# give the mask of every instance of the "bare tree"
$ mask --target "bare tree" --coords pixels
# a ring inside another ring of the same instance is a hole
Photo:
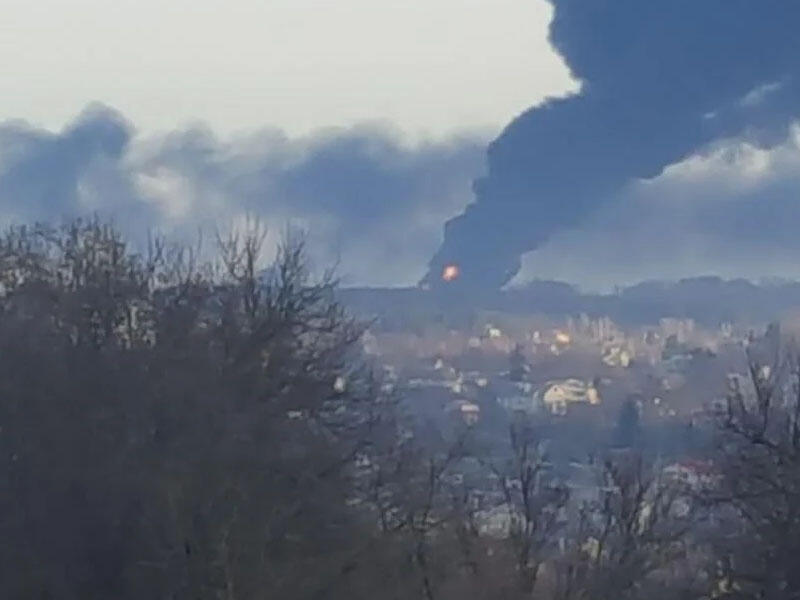
[[[720,420],[719,466],[721,479],[711,499],[721,516],[720,534],[717,539],[720,571],[720,596],[732,598],[800,598],[800,574],[795,567],[800,550],[800,398],[800,362],[796,348],[790,345],[781,351],[773,342],[771,353],[757,352],[758,346],[748,352],[749,382],[734,381],[729,395],[727,413]]]
[[[677,585],[684,585],[677,575],[679,566],[687,556],[690,532],[695,523],[691,491],[680,482],[664,480],[657,468],[647,464],[638,453],[629,452],[605,460],[600,468],[599,500],[582,508],[581,527],[574,538],[580,542],[580,566],[571,570],[577,576],[577,581],[570,582],[570,590],[574,597],[602,598],[654,598],[663,594],[677,598]]]
[[[314,281],[305,265],[303,239],[288,239],[264,277],[259,256],[264,237],[260,227],[221,240],[221,268],[199,262],[199,249],[174,248],[155,238],[144,255],[134,253],[111,226],[92,219],[57,228],[38,226],[11,229],[0,242],[0,399],[0,450],[3,458],[0,482],[0,531],[4,539],[0,580],[4,597],[103,598],[258,598],[268,589],[274,598],[332,597],[347,585],[345,567],[367,531],[362,512],[349,504],[357,454],[367,448],[390,411],[356,345],[362,329],[335,300],[335,280],[328,274]]]

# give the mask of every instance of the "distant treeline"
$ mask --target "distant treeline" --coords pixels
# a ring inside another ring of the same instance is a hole
[[[501,292],[470,291],[462,289],[452,294],[447,289],[423,290],[416,288],[350,288],[342,290],[341,297],[345,303],[361,313],[380,317],[389,323],[400,318],[410,319],[416,314],[427,318],[438,313],[449,318],[460,310],[463,318],[471,310],[497,310],[520,314],[542,314],[557,317],[585,313],[591,316],[608,316],[621,323],[636,324],[650,324],[667,317],[690,318],[702,324],[716,326],[723,322],[762,323],[776,318],[800,306],[800,282],[778,282],[766,284],[756,284],[746,280],[726,280],[716,277],[699,277],[672,282],[645,282],[607,294],[584,294],[576,287],[562,282],[536,281],[523,287]]]

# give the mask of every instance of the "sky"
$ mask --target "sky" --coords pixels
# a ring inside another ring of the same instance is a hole
[[[650,181],[632,183],[602,210],[589,217],[582,225],[559,232],[539,250],[525,255],[517,283],[534,278],[568,280],[587,290],[610,292],[617,286],[631,285],[646,280],[675,280],[683,277],[711,274],[730,279],[745,278],[753,281],[781,279],[800,280],[800,238],[797,233],[800,216],[800,127],[795,125],[787,138],[775,147],[764,149],[747,142],[725,142],[670,167],[660,176]]]
[[[493,134],[529,105],[574,88],[568,71],[545,39],[552,8],[535,0],[215,0],[0,0],[0,73],[0,116],[23,119],[52,130],[64,126],[90,102],[100,101],[119,110],[143,132],[168,131],[199,119],[221,135],[267,126],[279,127],[289,135],[306,135],[321,127],[345,127],[369,121],[389,121],[413,139],[444,136],[466,129],[483,129]]]
[[[443,263],[459,262],[463,281],[487,287],[536,279],[563,279],[593,292],[643,280],[705,275],[800,278],[800,237],[795,235],[800,187],[800,82],[800,6],[783,0],[593,0],[336,0],[186,1],[0,0],[0,224],[65,219],[95,212],[114,220],[135,240],[154,229],[187,241],[200,229],[235,227],[249,216],[258,216],[270,227],[273,246],[287,223],[307,229],[314,264],[336,266],[345,285],[407,286],[438,273]]]

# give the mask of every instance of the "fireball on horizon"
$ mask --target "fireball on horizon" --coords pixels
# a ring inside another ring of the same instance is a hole
[[[442,280],[446,282],[453,282],[458,278],[460,274],[460,270],[457,264],[449,264],[444,267],[442,273]]]

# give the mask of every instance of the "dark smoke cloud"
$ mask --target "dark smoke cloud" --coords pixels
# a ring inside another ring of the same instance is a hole
[[[118,164],[129,145],[133,129],[118,113],[101,106],[90,106],[59,134],[36,129],[23,122],[0,122],[0,214],[4,221],[15,220],[27,221],[71,215],[86,210],[85,203],[99,187],[115,193],[109,195],[109,202],[123,202],[129,195],[120,189],[122,181],[117,170]]]
[[[40,130],[20,122],[0,123],[0,221],[56,220],[96,212],[113,218],[136,239],[151,227],[191,241],[200,226],[208,233],[234,225],[247,215],[261,217],[273,233],[273,243],[287,222],[308,229],[312,255],[322,267],[338,261],[343,280],[355,283],[388,284],[414,281],[423,274],[427,259],[441,241],[441,223],[463,210],[469,198],[470,181],[484,170],[485,140],[474,134],[441,142],[407,145],[398,133],[377,125],[325,131],[300,139],[290,139],[278,130],[263,130],[223,141],[201,125],[154,137],[135,137],[133,127],[114,110],[98,106],[89,108],[58,134]]]
[[[437,281],[443,265],[454,261],[461,265],[461,284],[493,288],[505,284],[519,271],[521,254],[539,247],[555,232],[575,225],[633,180],[656,178],[665,169],[719,139],[745,135],[759,145],[771,146],[785,139],[791,119],[800,113],[800,2],[784,0],[552,0],[555,11],[550,33],[552,42],[583,86],[576,96],[550,101],[521,115],[489,146],[487,176],[475,182],[475,202],[445,226],[445,241],[432,260],[427,282]]]

